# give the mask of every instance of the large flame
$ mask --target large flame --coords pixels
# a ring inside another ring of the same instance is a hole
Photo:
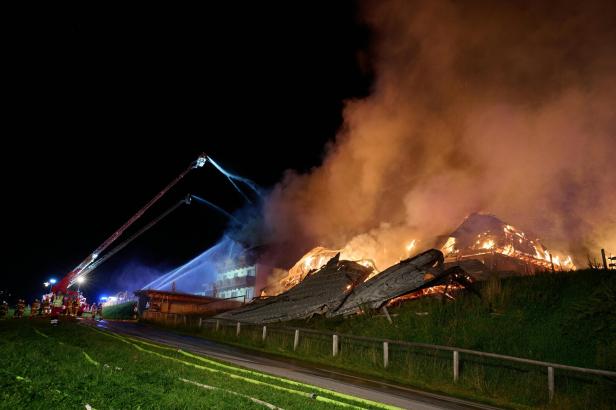
[[[305,277],[319,269],[338,253],[340,253],[340,259],[353,261],[372,269],[372,273],[368,276],[366,280],[381,272],[377,267],[376,261],[381,262],[383,268],[390,266],[402,259],[406,259],[414,254],[416,250],[417,240],[412,238],[405,243],[398,246],[396,251],[383,252],[381,244],[377,241],[358,240],[358,237],[348,243],[341,249],[332,249],[321,246],[317,246],[309,251],[289,269],[289,274],[280,281],[279,291],[287,290],[301,282]],[[397,258],[385,257],[382,254],[393,255],[397,255]]]
[[[491,215],[474,214],[466,218],[462,226],[468,225],[463,229],[459,228],[451,235],[459,235],[462,241],[468,242],[468,238],[462,237],[477,227],[488,222],[493,225],[504,227],[498,230],[490,229],[476,234],[468,246],[461,245],[456,236],[450,236],[440,250],[448,259],[470,258],[488,254],[499,254],[518,259],[526,263],[530,263],[542,269],[549,270],[553,265],[555,270],[568,270],[575,269],[571,256],[549,251],[537,240],[530,240],[528,235],[511,225],[507,225]],[[318,270],[337,254],[340,253],[340,259],[354,261],[372,269],[371,273],[366,280],[380,273],[375,261],[387,262],[381,267],[385,268],[411,256],[416,252],[418,240],[411,239],[393,246],[394,250],[383,253],[383,244],[374,240],[357,240],[361,235],[345,245],[342,249],[332,249],[321,246],[317,246],[308,252],[289,270],[289,274],[278,283],[276,294],[287,290],[301,282],[306,276]],[[435,293],[443,292],[447,287],[438,285],[406,296],[402,299],[411,299]],[[382,254],[387,254],[390,259],[383,259]],[[397,259],[391,260],[391,255],[398,255]],[[454,290],[455,286],[449,288]]]
[[[464,236],[473,231],[473,227],[480,226],[485,222],[480,218],[489,218],[493,228],[495,223],[504,225],[501,229],[488,229],[477,234],[470,245],[460,245],[455,236],[450,236],[441,249],[445,256],[449,258],[458,258],[462,256],[470,258],[488,253],[494,253],[512,257],[528,262],[545,269],[550,269],[554,264],[554,269],[563,270],[569,270],[576,269],[571,256],[558,252],[550,251],[541,244],[537,239],[533,240],[529,239],[528,235],[511,225],[505,224],[494,217],[487,215],[476,214],[467,218],[464,223],[470,225],[458,230],[456,235]]]

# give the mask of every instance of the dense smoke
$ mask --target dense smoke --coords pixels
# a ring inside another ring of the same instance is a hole
[[[616,3],[519,1],[513,2],[473,1],[451,2],[431,1],[378,1],[365,3],[362,13],[373,34],[372,62],[376,75],[373,93],[367,98],[345,103],[344,124],[321,165],[305,176],[290,172],[276,188],[266,204],[266,220],[273,239],[290,244],[295,256],[317,245],[339,248],[352,241],[393,251],[391,257],[399,257],[409,239],[419,239],[418,248],[430,246],[434,237],[452,231],[468,213],[479,211],[491,213],[523,230],[530,230],[540,235],[548,247],[573,253],[580,261],[600,247],[616,250],[616,175],[614,164],[616,141]]]

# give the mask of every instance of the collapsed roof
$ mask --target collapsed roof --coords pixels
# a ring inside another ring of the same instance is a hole
[[[287,291],[276,296],[264,299],[259,299],[241,308],[221,314],[216,317],[252,323],[266,323],[308,318],[316,314],[330,317],[357,313],[367,308],[378,309],[394,298],[440,283],[452,274],[460,273],[460,268],[443,269],[443,254],[434,248],[416,256],[402,261],[367,280],[373,269],[351,261],[339,260],[339,253],[316,272],[307,276],[299,283]]]

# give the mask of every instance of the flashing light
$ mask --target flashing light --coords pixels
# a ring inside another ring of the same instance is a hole
[[[49,278],[49,282],[50,284],[54,284],[58,281],[56,279],[52,278],[50,280]]]
[[[43,283],[45,287],[49,287],[50,286],[50,282],[45,282]]]
[[[85,277],[81,276],[76,279],[76,280],[79,285],[83,284],[85,280]]]

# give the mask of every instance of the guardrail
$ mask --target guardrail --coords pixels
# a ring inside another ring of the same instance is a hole
[[[354,335],[303,328],[272,325],[265,325],[222,319],[205,319],[198,317],[176,314],[169,314],[144,312],[145,314],[143,318],[175,325],[179,323],[185,326],[194,326],[200,329],[209,326],[216,332],[220,331],[223,326],[235,328],[235,336],[239,337],[243,327],[262,327],[261,334],[261,340],[265,342],[270,330],[284,331],[293,334],[293,352],[299,347],[301,333],[314,334],[331,337],[331,353],[334,358],[339,355],[341,342],[343,339],[360,341],[376,342],[382,345],[382,362],[384,369],[390,366],[389,346],[393,345],[452,352],[452,377],[454,382],[458,382],[460,375],[461,354],[473,356],[492,358],[510,362],[521,363],[545,368],[547,372],[547,387],[549,400],[553,400],[555,391],[554,370],[559,369],[568,371],[607,377],[616,379],[616,371],[586,368],[542,361],[448,346],[405,341]],[[168,319],[173,316],[173,321]]]

